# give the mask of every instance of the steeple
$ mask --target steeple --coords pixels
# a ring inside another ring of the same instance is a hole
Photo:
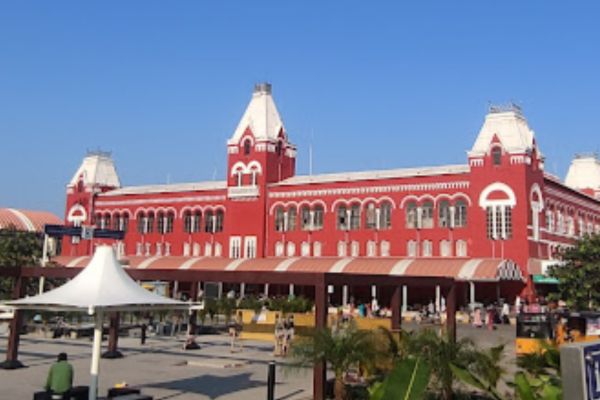
[[[71,187],[77,186],[81,182],[86,187],[120,188],[121,184],[114,164],[110,152],[98,151],[88,151],[87,155],[84,159],[81,165],[71,180],[68,186]]]

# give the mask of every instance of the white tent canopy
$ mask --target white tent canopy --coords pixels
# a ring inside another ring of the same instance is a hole
[[[90,394],[89,399],[93,400],[97,399],[98,371],[102,333],[102,319],[105,312],[166,309],[188,309],[190,304],[164,297],[148,291],[136,283],[125,271],[117,259],[113,249],[109,246],[98,246],[94,255],[88,266],[73,279],[60,287],[51,291],[35,296],[7,302],[6,305],[19,309],[85,311],[95,316],[94,344],[92,357]]]

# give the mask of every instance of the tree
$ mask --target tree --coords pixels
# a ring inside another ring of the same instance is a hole
[[[568,249],[562,254],[561,259],[562,263],[550,267],[548,272],[549,276],[553,277],[559,281],[558,292],[550,295],[549,298],[553,300],[563,299],[569,306],[578,310],[589,310],[598,308],[600,305],[600,291],[597,290],[600,285],[600,234],[586,235],[582,238],[578,240],[574,247]]]
[[[42,255],[42,241],[39,235],[34,232],[19,231],[13,226],[9,226],[8,228],[0,230],[0,267],[15,267],[36,265]],[[13,282],[11,278],[0,278],[0,298],[11,298]]]
[[[298,339],[290,349],[290,362],[287,367],[293,369],[311,367],[316,363],[325,362],[334,371],[335,377],[334,393],[336,400],[343,400],[345,395],[345,377],[352,368],[370,370],[378,356],[373,333],[357,329],[355,322],[350,324],[335,331],[327,328],[315,330],[309,335]]]

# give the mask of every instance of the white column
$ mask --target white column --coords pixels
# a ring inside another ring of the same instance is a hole
[[[266,292],[264,293],[267,298],[269,295],[269,285],[268,283],[264,285],[265,289],[264,291]]]
[[[43,267],[45,267],[47,262],[48,244],[49,238],[47,234],[45,234],[44,237],[43,248],[42,252],[43,250],[41,265]],[[39,282],[39,294],[41,294],[44,292],[45,278],[44,276],[41,276]]]
[[[500,220],[501,226],[501,233],[502,237],[500,238],[505,239],[506,237],[506,220],[505,216],[506,212],[506,208],[505,206],[501,206],[501,222]]]
[[[470,283],[469,281],[470,291],[470,304],[474,304],[475,302],[475,283],[471,281]]]
[[[402,310],[404,313],[407,309],[407,303],[408,291],[407,293],[408,287],[405,285],[403,285],[402,288]]]
[[[295,290],[294,284],[289,284],[289,295],[295,295],[294,288]]]
[[[348,286],[346,285],[345,284],[342,288],[342,303],[343,307],[346,307],[348,303]]]
[[[245,295],[245,283],[241,283],[240,286],[240,298],[243,298]]]
[[[216,298],[221,298],[223,295],[223,284],[224,283],[220,282],[218,284],[218,297]]]
[[[372,285],[371,290],[371,294],[372,298],[377,298],[377,287],[376,285]]]
[[[179,290],[179,283],[178,281],[174,281],[173,292],[173,298],[176,299],[178,298]]]
[[[492,208],[492,222],[493,232],[492,237],[495,239],[497,239],[497,207],[495,206],[491,206]]]
[[[102,320],[103,316],[101,312],[96,312],[95,319],[95,324],[93,344],[93,349],[91,365],[91,379],[89,391],[89,400],[97,400],[98,386],[99,364],[102,340]]]
[[[435,292],[435,306],[436,312],[440,312],[441,306],[441,293],[440,286],[438,285],[436,285]]]

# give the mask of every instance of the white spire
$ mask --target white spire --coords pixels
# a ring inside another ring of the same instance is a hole
[[[490,105],[490,110],[488,114],[472,149],[469,155],[481,155],[487,153],[494,137],[497,137],[506,151],[510,153],[522,153],[533,149],[534,133],[529,127],[526,120],[521,113],[521,107],[512,103],[495,106]]]
[[[88,153],[81,165],[71,180],[68,186],[74,186],[78,184],[80,176],[83,176],[84,185],[89,186],[103,186],[115,188],[120,188],[121,186],[119,178],[111,156],[108,152],[95,151]]]
[[[255,86],[255,90],[251,100],[233,136],[228,142],[229,145],[238,144],[248,127],[252,132],[256,141],[276,141],[281,130],[285,130],[283,123],[272,97],[270,84],[259,84]]]

